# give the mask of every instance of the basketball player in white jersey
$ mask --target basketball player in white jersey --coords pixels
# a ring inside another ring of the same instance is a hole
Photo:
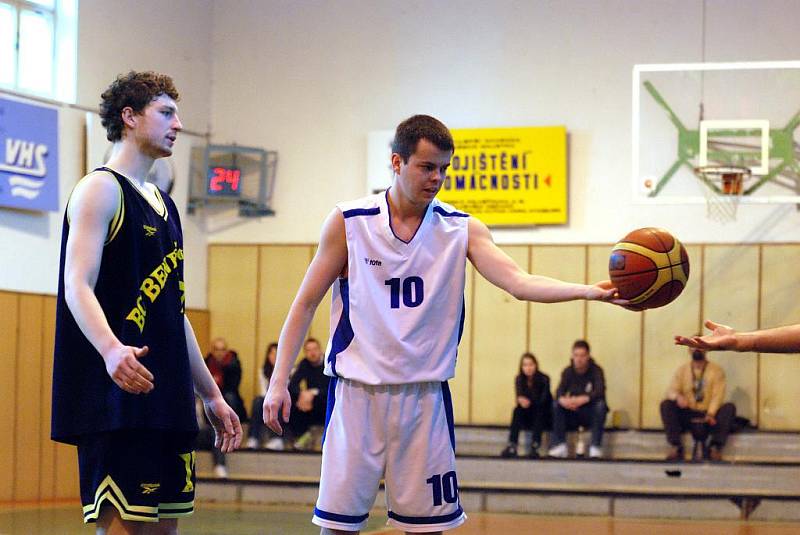
[[[452,407],[447,380],[454,376],[457,348],[463,326],[465,265],[467,258],[486,279],[521,300],[556,302],[580,299],[625,302],[615,299],[616,289],[607,281],[593,285],[572,284],[526,273],[495,245],[485,224],[436,199],[455,149],[449,130],[432,116],[415,115],[398,126],[392,148],[393,186],[386,192],[339,204],[325,220],[319,247],[292,305],[280,335],[277,362],[263,406],[264,423],[281,434],[281,420],[288,421],[291,401],[287,388],[288,375],[317,307],[332,284],[331,336],[326,353],[326,374],[332,376],[323,446],[320,489],[313,519],[325,535],[356,532],[364,527],[381,482],[384,478],[389,524],[408,533],[436,533],[459,526],[466,518],[458,499]]]

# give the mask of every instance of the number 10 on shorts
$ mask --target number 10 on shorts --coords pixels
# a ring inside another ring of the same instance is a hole
[[[432,486],[432,497],[434,506],[441,506],[443,502],[450,503],[456,503],[458,499],[458,487],[456,473],[455,471],[451,471],[444,474],[435,474],[426,480],[426,483]]]

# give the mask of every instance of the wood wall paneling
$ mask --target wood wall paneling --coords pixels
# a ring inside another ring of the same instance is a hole
[[[0,291],[0,309],[3,315],[2,326],[2,343],[0,343],[0,359],[3,363],[4,373],[0,374],[0,391],[5,399],[12,402],[0,403],[0,429],[4,430],[0,435],[0,468],[0,474],[11,474],[11,477],[0,478],[0,502],[10,502],[14,497],[14,482],[15,478],[16,450],[15,422],[18,409],[14,401],[17,397],[17,369],[18,321],[19,294]]]
[[[800,272],[797,267],[800,263],[800,245],[776,245],[762,247],[760,306],[760,328],[768,328],[791,324],[800,323]],[[760,368],[759,379],[759,425],[761,429],[778,430],[800,430],[800,413],[797,409],[800,404],[800,387],[797,380],[800,375],[800,358],[796,355],[780,355],[760,354],[759,359]]]
[[[213,282],[209,284],[208,305],[211,312],[210,323],[210,339],[221,336],[227,340],[229,347],[237,351],[242,364],[243,374],[240,392],[244,395],[253,391],[253,374],[245,371],[253,370],[257,359],[256,350],[256,324],[258,289],[258,246],[213,245],[209,247],[208,264],[208,280]],[[204,355],[210,348],[202,348]]]
[[[689,353],[686,349],[675,345],[673,339],[675,334],[690,335],[699,332],[700,320],[700,303],[702,264],[701,246],[688,246],[687,251],[690,261],[690,274],[687,286],[677,299],[665,307],[648,310],[643,313],[644,329],[642,360],[643,365],[642,376],[642,428],[662,428],[660,406],[672,376],[679,365],[687,361]]]
[[[16,462],[13,470],[14,478],[14,501],[38,500],[39,496],[39,484],[41,473],[40,457],[43,442],[48,438],[42,436],[40,423],[42,398],[42,333],[44,296],[25,294],[20,296],[19,309],[19,333],[17,343],[17,377],[16,400],[17,413],[14,432],[15,436]]]
[[[472,340],[473,310],[472,306],[473,300],[473,281],[476,274],[472,264],[468,262],[466,268],[465,293],[465,309],[466,313],[463,334],[458,350],[455,376],[450,382],[453,403],[454,417],[455,423],[464,424],[472,423],[470,411],[471,385],[474,380],[472,373]]]
[[[473,424],[509,424],[514,404],[514,379],[520,354],[526,349],[527,337],[527,303],[521,302],[505,292],[497,288],[480,276],[476,276],[474,289],[473,340],[473,384],[470,402]],[[502,246],[503,250],[524,270],[529,270],[528,246]]]
[[[554,392],[560,379],[561,371],[570,364],[570,349],[574,340],[585,337],[586,301],[572,301],[571,302],[551,304],[529,303],[530,313],[529,327],[530,339],[528,349],[536,355],[541,371],[550,376],[551,388]],[[586,246],[533,246],[531,253],[531,273],[556,278],[567,282],[586,283]]]
[[[250,389],[242,389],[242,394],[249,403],[253,396],[258,394],[258,375],[262,366],[266,348],[269,343],[277,341],[291,304],[300,286],[308,266],[311,246],[307,245],[271,245],[259,247],[259,281],[258,296],[259,308],[257,353],[258,357],[254,368],[250,368],[254,386]],[[324,350],[326,341],[322,338],[320,341]],[[323,314],[324,310],[319,310],[318,315]]]
[[[606,397],[610,410],[608,423],[620,427],[638,427],[640,423],[640,383],[642,314],[605,303],[589,302],[587,306],[587,340],[592,348],[591,352],[596,361],[604,369],[606,384]],[[608,262],[611,246],[596,245],[588,247],[588,282],[595,282],[608,279]]]
[[[55,443],[49,440],[51,424],[52,375],[55,327],[56,297],[47,295],[43,300],[41,339],[42,350],[41,357],[42,365],[40,371],[41,375],[40,382],[41,386],[40,395],[40,434],[42,447],[40,457],[41,477],[39,483],[39,500],[52,500],[55,496],[55,465],[56,461],[55,448]]]
[[[60,443],[55,445],[56,468],[55,481],[55,498],[60,500],[80,498],[78,460],[76,447]]]
[[[704,252],[703,279],[703,317],[725,324],[734,326],[739,330],[752,330],[758,328],[759,279],[758,281],[759,257],[758,246],[748,245],[706,245]],[[756,353],[717,352],[710,356],[710,360],[714,360],[724,368],[727,378],[726,400],[733,401],[737,408],[737,413],[748,418],[752,421],[757,422],[758,373]]]
[[[210,348],[210,314],[208,310],[194,309],[187,309],[186,314],[191,324],[201,350],[205,354]]]

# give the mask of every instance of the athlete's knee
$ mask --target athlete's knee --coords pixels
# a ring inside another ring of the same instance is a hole
[[[147,524],[147,528],[142,535],[178,535],[178,528],[177,519],[162,519],[155,523],[151,523]]]
[[[97,526],[96,535],[142,535],[142,530],[143,522],[131,521],[122,519],[118,510],[113,506],[105,503],[101,508],[96,524]]]

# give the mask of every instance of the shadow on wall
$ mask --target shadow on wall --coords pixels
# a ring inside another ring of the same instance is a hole
[[[50,238],[50,218],[51,212],[37,212],[10,208],[0,207],[0,226],[6,229],[10,229],[24,234],[46,238]],[[59,213],[52,213],[59,217]]]

